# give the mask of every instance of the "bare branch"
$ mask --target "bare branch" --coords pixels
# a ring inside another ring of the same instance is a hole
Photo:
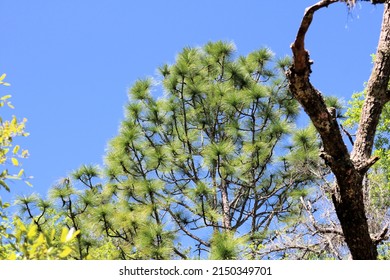
[[[386,224],[384,228],[383,228],[381,232],[372,238],[375,244],[377,244],[377,245],[383,241],[384,241],[390,238],[389,234],[388,233],[390,225],[389,223],[387,224]]]
[[[294,42],[291,46],[294,54],[294,67],[297,72],[305,71],[307,66],[307,62],[308,54],[305,48],[305,36],[310,26],[315,12],[320,9],[334,3],[338,2],[338,0],[323,0],[306,9],[305,14],[303,18],[296,38]]]
[[[340,126],[342,130],[347,136],[351,144],[354,145],[354,142],[351,134],[344,128],[342,124],[340,124]]]
[[[330,234],[335,234],[341,236],[343,236],[343,233],[341,231],[334,228],[325,228],[318,225],[317,222],[314,217],[312,211],[312,207],[310,202],[309,201],[306,203],[303,198],[304,197],[300,197],[301,202],[309,217],[309,219],[316,231],[313,234],[313,235],[317,233]]]

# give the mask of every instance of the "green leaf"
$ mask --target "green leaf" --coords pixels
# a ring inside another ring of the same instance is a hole
[[[67,228],[63,228],[62,231],[60,241],[63,243],[65,243],[67,238],[67,235],[69,231]]]
[[[24,169],[21,169],[18,173],[17,177],[21,178],[20,177],[24,174]]]
[[[0,180],[0,185],[4,188],[5,188],[6,191],[10,192],[10,189],[6,183],[2,180]]]
[[[26,184],[30,187],[34,186],[28,181],[25,181]]]
[[[73,250],[69,247],[67,245],[64,249],[59,255],[60,258],[66,258],[72,251]]]
[[[150,89],[152,85],[152,81],[150,79],[146,79],[144,80],[138,80],[135,84],[130,90],[130,95],[136,100],[142,100],[149,99],[150,97]]]
[[[12,97],[11,95],[4,95],[6,96],[2,96],[0,99],[2,101],[4,101]]]
[[[19,161],[15,158],[11,158],[12,164],[15,166],[19,166]]]
[[[36,235],[37,231],[37,226],[34,224],[32,224],[29,228],[27,235],[28,240],[29,239],[33,239]]]
[[[17,154],[20,148],[19,144],[18,146],[17,144],[13,149],[13,154]]]

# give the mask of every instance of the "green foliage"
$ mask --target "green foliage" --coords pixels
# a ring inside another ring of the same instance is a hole
[[[215,231],[211,239],[211,249],[210,258],[214,260],[233,260],[240,259],[240,251],[242,251],[245,244],[245,240],[243,237],[239,238],[235,237],[233,232],[221,232]]]
[[[120,259],[120,254],[109,238],[101,235],[101,226],[97,227],[92,221],[95,214],[90,212],[90,208],[101,206],[103,201],[101,193],[101,183],[95,182],[101,171],[93,166],[84,165],[73,173],[71,178],[66,178],[58,182],[50,191],[50,200],[41,199],[38,195],[20,196],[15,200],[15,204],[19,209],[19,216],[13,216],[6,212],[11,204],[2,202],[0,197],[0,259],[93,259]],[[25,119],[19,123],[14,115],[10,121],[5,121],[0,117],[0,164],[12,167],[2,171],[0,175],[0,185],[8,191],[11,191],[4,180],[24,180],[30,186],[24,175],[24,170],[20,168],[20,159],[28,156],[28,151],[23,149],[13,141],[15,137],[29,135],[25,131]],[[4,95],[0,100],[1,109],[6,105],[12,109],[12,105],[9,101],[11,95]],[[0,77],[0,85],[8,86],[9,84],[4,82],[5,74]],[[8,170],[16,170],[16,174],[12,176]],[[78,184],[75,188],[74,183]]]
[[[172,242],[173,238],[172,233],[173,232],[165,231],[162,225],[148,223],[140,226],[138,234],[135,241],[137,253],[141,258],[153,259],[158,260],[170,259],[172,252],[174,246]]]
[[[79,232],[72,229],[63,228],[60,235],[55,229],[47,232],[39,231],[38,226],[33,223],[27,226],[19,219],[17,217],[14,222],[14,233],[12,234],[10,243],[5,246],[9,247],[8,253],[4,259],[39,260],[48,260],[67,259],[71,253],[75,250],[74,241]]]
[[[324,169],[318,159],[318,140],[313,127],[295,131],[294,122],[300,111],[298,104],[290,95],[284,73],[292,61],[287,57],[276,60],[270,49],[262,48],[244,56],[235,57],[235,47],[232,43],[219,41],[200,48],[186,48],[178,55],[174,64],[160,66],[160,78],[139,79],[129,91],[129,101],[125,108],[125,116],[120,126],[118,134],[108,145],[103,172],[96,166],[84,165],[56,183],[49,191],[48,200],[35,195],[20,197],[15,201],[21,214],[12,224],[4,222],[2,233],[6,244],[0,252],[4,258],[33,259],[184,259],[192,258],[225,259],[260,258],[260,253],[273,238],[275,227],[289,227],[298,221],[300,213],[299,199],[310,194],[307,188],[316,178],[312,172]],[[327,105],[340,109],[337,100],[330,98]],[[70,239],[63,238],[69,234],[66,229],[74,229]]]
[[[13,139],[20,136],[25,137],[29,135],[25,130],[25,123],[28,121],[24,118],[20,123],[15,116],[12,116],[11,120],[4,120],[0,116],[0,166],[9,165],[13,166],[15,170],[15,174],[11,174],[7,168],[3,169],[0,174],[0,188],[3,188],[10,192],[10,190],[6,182],[7,179],[16,180],[24,180],[24,169],[20,168],[20,159],[28,157],[28,151],[21,149],[20,145],[15,145]],[[5,105],[12,109],[14,108],[10,101],[11,95],[5,95],[0,98],[0,109],[4,110]],[[0,85],[9,86],[10,84],[4,81],[6,74],[2,74],[0,77]],[[25,180],[25,181],[29,186],[31,184]]]
[[[121,259],[121,252],[112,248],[117,248],[110,237],[111,233],[107,222],[109,217],[115,217],[115,209],[105,203],[104,196],[101,192],[102,187],[100,183],[100,170],[94,166],[83,165],[71,174],[71,177],[60,180],[49,190],[49,199],[45,200],[34,194],[29,196],[19,197],[14,203],[19,207],[20,217],[15,218],[14,230],[18,233],[8,237],[7,243],[12,244],[11,251],[16,252],[16,256],[22,255],[18,258],[45,259]],[[29,251],[24,251],[20,254],[21,249],[26,248],[25,244],[37,244],[32,250],[38,246],[38,252],[33,254]],[[74,233],[71,244],[67,238],[64,244],[64,229],[73,229]],[[31,237],[25,235],[30,229],[26,226],[22,227],[25,222],[31,220],[31,231],[36,231],[41,234]],[[102,234],[107,230],[107,235]]]
[[[6,258],[8,254],[8,249],[6,243],[9,238],[9,233],[8,231],[10,227],[9,220],[8,216],[6,212],[6,209],[10,206],[9,203],[3,203],[0,196],[0,259],[6,259]]]
[[[292,136],[291,145],[289,148],[291,152],[287,154],[282,159],[289,164],[293,165],[299,169],[304,170],[310,166],[318,168],[320,164],[318,159],[319,151],[319,143],[317,134],[314,126],[310,125],[309,127],[302,129],[296,130]]]
[[[246,56],[235,57],[235,46],[229,42],[207,43],[203,48],[184,48],[173,65],[164,65],[159,68],[162,80],[157,82],[152,79],[138,80],[129,91],[129,101],[125,108],[125,118],[120,127],[118,136],[109,143],[105,171],[109,181],[103,190],[108,203],[101,206],[99,216],[106,226],[106,234],[121,237],[120,246],[129,258],[164,258],[184,257],[172,244],[178,242],[184,236],[193,240],[191,247],[181,249],[193,251],[196,245],[199,251],[208,250],[213,239],[212,232],[221,228],[228,234],[246,225],[245,235],[254,235],[259,231],[266,231],[270,224],[266,220],[289,215],[287,210],[297,199],[288,200],[289,193],[302,188],[289,182],[282,174],[288,170],[279,170],[280,163],[274,155],[276,148],[282,149],[287,137],[293,130],[293,124],[299,112],[299,106],[289,94],[284,73],[290,62],[289,58],[275,59],[272,52],[265,48],[252,52]],[[157,91],[164,91],[164,96],[154,97]],[[299,173],[295,172],[294,178],[299,178]],[[253,211],[250,206],[258,205]],[[270,169],[276,174],[270,175]],[[218,258],[225,258],[222,253]],[[125,216],[127,223],[122,222]],[[114,210],[116,215],[110,216]]]
[[[9,204],[5,203],[3,204],[0,199],[0,260],[46,260],[69,259],[71,253],[76,250],[75,239],[79,232],[73,228],[69,230],[65,226],[61,229],[57,229],[53,227],[46,227],[44,228],[35,220],[28,225],[16,216],[10,220],[8,213],[4,213],[9,206]],[[29,206],[28,198],[24,200]]]
[[[378,259],[381,260],[390,260],[390,244],[387,242],[378,246],[378,251],[379,255]]]
[[[348,102],[350,106],[348,108],[346,114],[347,118],[344,122],[343,124],[347,127],[352,128],[357,125],[360,119],[361,111],[363,106],[365,94],[365,91],[361,91],[363,92],[355,93],[352,95],[352,99]]]
[[[117,247],[113,241],[109,239],[108,238],[105,242],[101,242],[93,244],[89,250],[89,254],[87,258],[87,259],[92,260],[116,260],[121,259],[121,254]]]

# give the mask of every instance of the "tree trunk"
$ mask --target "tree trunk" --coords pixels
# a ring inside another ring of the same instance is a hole
[[[379,158],[370,158],[372,151],[376,129],[384,105],[389,99],[388,85],[390,72],[390,15],[389,0],[386,1],[382,27],[374,69],[368,83],[366,99],[364,103],[355,143],[351,156],[344,142],[334,113],[331,108],[327,108],[321,93],[310,83],[311,64],[314,63],[309,59],[309,55],[305,48],[305,36],[310,26],[315,12],[320,9],[329,5],[341,1],[335,0],[323,0],[308,8],[305,12],[296,38],[291,47],[293,52],[293,63],[287,74],[289,79],[289,87],[292,94],[300,103],[318,131],[323,144],[323,150],[320,155],[331,169],[336,179],[336,185],[333,191],[332,198],[343,232],[346,242],[350,250],[353,259],[376,259],[378,254],[376,246],[377,242],[371,238],[364,207],[363,190],[363,178],[370,167],[376,162]]]

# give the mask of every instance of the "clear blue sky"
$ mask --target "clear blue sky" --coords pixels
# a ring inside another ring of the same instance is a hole
[[[295,36],[304,9],[317,1],[305,0],[285,0],[271,1],[245,0],[241,1],[225,0],[199,0],[195,1],[171,0],[164,1],[156,0],[131,1],[125,0],[101,1],[81,0],[1,0],[0,5],[0,73],[7,73],[7,81],[13,85],[0,93],[12,94],[12,101],[16,108],[13,112],[20,118],[28,118],[27,130],[31,135],[22,142],[23,147],[29,149],[31,157],[23,162],[23,167],[28,175],[33,175],[33,189],[21,183],[12,183],[12,197],[18,194],[37,192],[45,196],[50,186],[57,180],[83,164],[102,164],[105,148],[108,140],[115,136],[122,117],[128,89],[136,79],[155,75],[155,69],[164,63],[172,63],[177,53],[185,46],[200,46],[211,40],[226,40],[235,42],[240,56],[263,46],[271,48],[278,57],[291,53],[289,47]],[[362,90],[363,84],[369,77],[371,65],[370,54],[374,52],[377,44],[383,7],[363,3],[350,12],[343,4],[335,4],[317,14],[309,33],[307,46],[314,61],[312,81],[324,93],[347,97],[352,93]],[[7,196],[4,190],[0,190],[0,196]]]

